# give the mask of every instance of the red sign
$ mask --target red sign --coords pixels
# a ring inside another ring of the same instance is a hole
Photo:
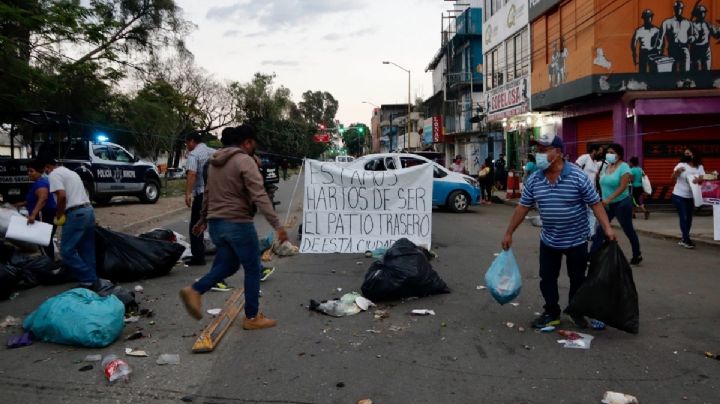
[[[317,133],[319,134],[315,134],[313,138],[313,141],[317,143],[329,143],[330,141],[330,135],[326,133]]]
[[[443,120],[443,116],[432,116],[432,135],[433,143],[444,143],[444,133]]]

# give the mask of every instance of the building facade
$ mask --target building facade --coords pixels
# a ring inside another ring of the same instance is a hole
[[[687,2],[676,0],[530,0],[529,11],[532,44],[531,61],[531,106],[536,111],[557,111],[561,117],[561,134],[572,159],[586,152],[588,144],[616,142],[625,148],[626,159],[637,156],[654,186],[653,201],[667,201],[672,191],[671,173],[684,147],[690,147],[702,154],[706,171],[720,169],[720,34],[720,0],[704,0]]]

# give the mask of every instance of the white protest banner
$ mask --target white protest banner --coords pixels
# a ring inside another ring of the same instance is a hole
[[[368,171],[360,169],[352,169],[329,162],[306,160],[305,169],[303,208],[303,229],[300,253],[360,253],[380,247],[389,247],[400,238],[406,238],[417,244],[430,248],[432,227],[432,195],[433,171],[430,163],[399,170],[379,171]]]

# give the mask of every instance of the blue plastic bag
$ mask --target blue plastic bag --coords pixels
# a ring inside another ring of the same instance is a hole
[[[114,295],[103,297],[87,289],[81,288],[75,288],[51,298],[42,303],[39,308],[29,315],[23,322],[24,329],[32,332],[37,340],[75,346],[94,347],[104,347],[109,345],[121,335],[123,329],[125,308],[123,303]]]
[[[522,281],[520,271],[511,249],[509,249],[499,254],[492,263],[485,275],[485,281],[487,287],[497,302],[503,305],[515,299],[520,293],[522,286]]]

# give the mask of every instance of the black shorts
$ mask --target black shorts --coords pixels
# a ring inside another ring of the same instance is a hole
[[[644,192],[643,188],[641,187],[633,187],[632,189],[632,193],[633,199],[636,204],[640,204],[640,199]]]

